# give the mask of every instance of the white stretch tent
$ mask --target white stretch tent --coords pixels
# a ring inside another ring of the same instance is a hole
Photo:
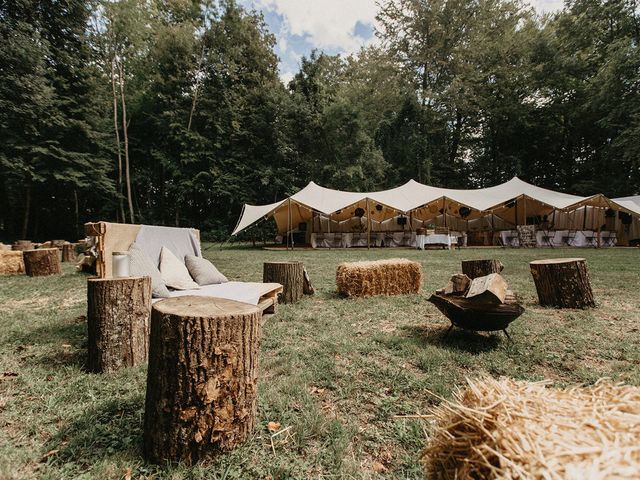
[[[492,222],[488,228],[505,228],[506,224],[514,225],[527,224],[527,218],[575,211],[583,207],[603,210],[611,208],[640,217],[640,197],[627,197],[611,200],[600,194],[584,197],[558,192],[532,185],[515,177],[508,181],[493,187],[469,190],[449,189],[425,185],[412,180],[396,188],[375,192],[347,192],[325,188],[311,182],[304,188],[285,200],[262,206],[245,205],[232,235],[236,234],[263,218],[274,217],[280,233],[286,233],[301,223],[309,223],[322,231],[340,227],[349,228],[350,222],[345,221],[358,216],[373,230],[377,230],[398,215],[411,217],[408,223],[410,229],[427,222],[443,223],[452,227],[463,229],[471,223]]]

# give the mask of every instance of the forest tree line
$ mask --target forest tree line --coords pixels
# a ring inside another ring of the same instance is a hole
[[[612,197],[638,193],[640,174],[640,17],[636,0],[575,0],[553,15],[539,16],[532,8],[512,0],[380,0],[375,44],[347,57],[314,52],[301,60],[299,70],[287,85],[280,80],[274,39],[260,12],[248,10],[232,0],[0,0],[0,239],[78,238],[84,222],[101,220],[197,227],[211,236],[227,237],[244,203],[267,204],[293,193],[311,181],[330,188],[363,191],[394,187],[411,179],[441,187],[470,188],[494,185],[515,175],[538,185],[578,194],[603,193]]]

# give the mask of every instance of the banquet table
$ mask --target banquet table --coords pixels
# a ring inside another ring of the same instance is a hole
[[[536,233],[536,245],[539,247],[560,247],[564,246],[583,247],[598,247],[597,237],[598,233],[593,231],[585,230],[572,231],[566,230],[551,230],[547,231],[539,230]],[[519,247],[520,244],[517,230],[505,230],[500,232],[500,237],[503,246]],[[616,231],[602,231],[600,234],[600,247],[606,247],[615,246],[617,242]]]
[[[371,245],[377,247],[416,247],[416,236],[415,232],[405,231],[407,232],[371,232],[369,237],[366,232],[348,233],[312,233],[310,236],[310,241],[312,248],[339,248],[362,247],[367,247],[368,238],[370,238]]]
[[[428,235],[417,235],[416,240],[416,248],[424,250],[426,246],[433,245],[441,245],[450,248],[458,242],[458,237],[453,235],[443,234],[432,234]]]

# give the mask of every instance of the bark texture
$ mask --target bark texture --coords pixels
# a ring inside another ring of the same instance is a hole
[[[535,283],[540,305],[545,306],[552,306],[558,308],[576,308],[595,307],[595,301],[591,286],[585,258],[560,258],[534,261],[530,263],[531,272]]]
[[[462,261],[462,272],[472,279],[479,277],[488,275],[492,273],[500,273],[504,268],[503,264],[499,260],[493,259],[482,259],[480,260],[466,260]]]
[[[144,456],[151,462],[160,463],[181,461],[190,464],[215,457],[220,452],[232,449],[248,438],[255,428],[258,367],[258,355],[262,313],[258,307],[230,300],[208,297],[187,296],[164,300],[155,304],[152,311],[149,361],[144,426]]]
[[[76,262],[75,245],[70,243],[66,243],[62,245],[62,261],[65,262]]]
[[[298,261],[293,261],[289,262],[265,262],[263,269],[263,283],[279,283],[283,285],[283,292],[279,296],[279,301],[283,303],[295,303],[303,296],[305,283],[304,266],[302,262]]]
[[[26,250],[23,252],[24,256],[25,271],[28,276],[47,276],[61,273],[59,251],[57,248],[44,248],[46,249]]]
[[[107,373],[146,362],[148,354],[149,318],[151,310],[151,277],[128,277],[130,278],[106,279],[92,278],[88,280],[88,311],[87,315],[88,329],[88,367],[90,371],[98,373]]]

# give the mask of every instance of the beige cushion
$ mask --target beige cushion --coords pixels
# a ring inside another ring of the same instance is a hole
[[[207,285],[226,283],[228,280],[210,261],[201,257],[190,255],[185,255],[185,264],[189,272],[198,285],[202,286]]]
[[[150,276],[152,284],[152,296],[158,298],[166,298],[170,297],[170,293],[162,278],[161,274],[158,268],[148,257],[145,252],[134,243],[129,250],[130,260],[130,276]]]
[[[179,290],[198,289],[199,285],[192,279],[185,265],[166,247],[162,247],[160,255],[160,271],[163,280],[167,286]]]

